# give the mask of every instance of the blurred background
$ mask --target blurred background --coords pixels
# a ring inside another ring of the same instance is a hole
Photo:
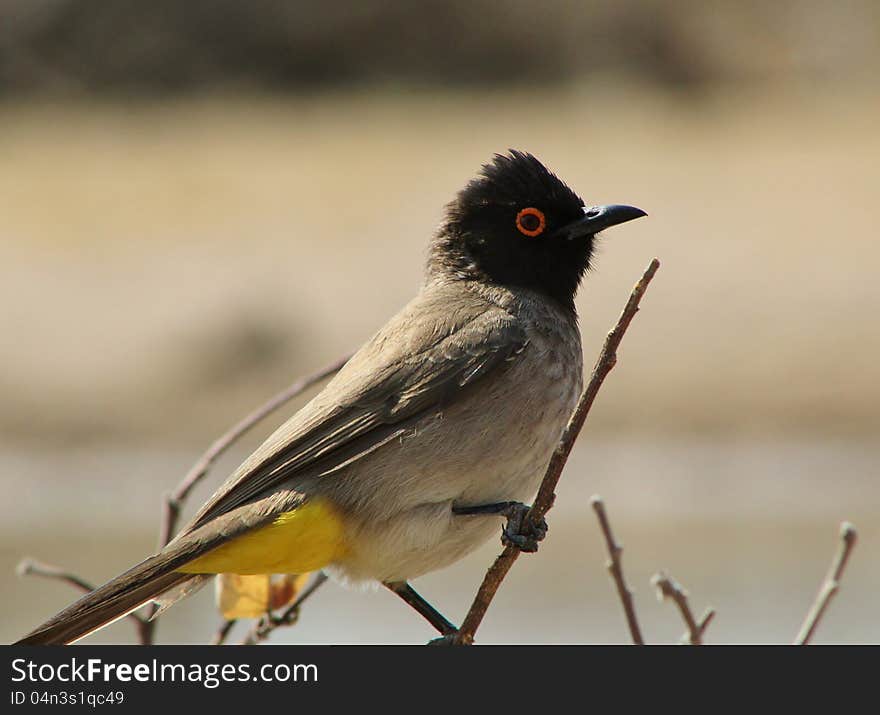
[[[93,582],[103,582],[154,549],[162,499],[215,435],[290,382],[356,347],[412,296],[420,281],[425,246],[447,200],[493,153],[514,147],[534,152],[590,202],[625,202],[645,208],[651,217],[608,233],[578,298],[586,361],[590,365],[637,277],[655,254],[663,263],[566,470],[540,555],[523,557],[506,580],[479,634],[480,642],[599,643],[628,641],[588,497],[603,494],[625,554],[625,567],[649,642],[675,642],[684,629],[673,606],[656,602],[648,579],[664,567],[689,589],[694,609],[717,608],[708,642],[790,642],[834,554],[840,520],[854,521],[861,537],[840,592],[818,634],[818,642],[880,641],[876,594],[880,588],[880,355],[877,206],[880,183],[880,5],[872,0],[745,2],[627,0],[615,3],[368,0],[356,3],[270,1],[0,0],[0,486],[0,639],[11,641],[76,596],[66,585],[15,576],[15,564],[25,554],[68,567]],[[351,592],[331,583],[308,605],[298,626],[275,633],[273,642],[422,643],[432,635],[417,616],[384,591]],[[415,582],[452,621],[461,619],[499,544],[492,542],[460,564]],[[158,642],[207,642],[219,619],[207,590],[171,610],[159,629]],[[206,479],[187,506],[193,510],[302,399],[257,427]],[[132,642],[132,629],[123,621],[94,636],[90,642]]]

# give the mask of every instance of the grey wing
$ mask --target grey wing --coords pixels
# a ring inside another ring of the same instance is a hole
[[[323,392],[286,423],[230,478],[201,510],[184,533],[263,494],[306,470],[327,475],[374,451],[410,430],[428,411],[439,410],[460,397],[486,375],[500,369],[523,350],[528,341],[524,330],[509,313],[498,307],[482,305],[478,309],[442,311],[426,324],[418,309],[401,312],[351,359]]]

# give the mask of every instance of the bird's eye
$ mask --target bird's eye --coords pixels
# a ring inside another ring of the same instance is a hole
[[[532,207],[522,209],[517,215],[516,220],[516,228],[523,234],[530,237],[535,237],[541,234],[545,230],[546,224],[545,214],[539,209]]]

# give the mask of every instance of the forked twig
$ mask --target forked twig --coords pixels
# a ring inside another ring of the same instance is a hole
[[[694,617],[689,604],[686,590],[672,577],[660,571],[652,579],[652,583],[657,590],[658,597],[662,600],[670,599],[676,604],[687,627],[687,632],[684,637],[691,645],[702,645],[704,632],[716,613],[710,608],[706,610],[698,623]]]
[[[16,568],[16,572],[18,576],[26,576],[33,575],[45,578],[59,580],[68,584],[86,593],[94,590],[94,586],[78,576],[59,567],[27,557],[19,562]],[[135,614],[132,614],[137,618],[141,618]]]
[[[532,525],[538,525],[551,507],[555,494],[555,489],[570,453],[604,379],[618,361],[616,352],[628,327],[639,308],[640,301],[660,265],[659,260],[655,258],[651,262],[640,280],[636,283],[616,325],[608,334],[598,359],[592,372],[590,381],[566,427],[548,466],[537,495],[525,519],[530,521]],[[520,554],[518,548],[508,545],[489,568],[453,643],[467,645],[473,642],[475,634],[506,575]]]

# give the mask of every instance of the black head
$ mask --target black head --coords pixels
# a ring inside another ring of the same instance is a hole
[[[467,280],[480,280],[502,285],[526,287],[541,292],[574,311],[574,295],[593,254],[595,233],[606,228],[647,214],[641,210],[626,206],[590,207],[532,155],[512,150],[506,155],[496,155],[491,163],[483,166],[479,176],[470,182],[447,208],[447,214],[431,250],[428,266],[430,272],[440,272]]]

